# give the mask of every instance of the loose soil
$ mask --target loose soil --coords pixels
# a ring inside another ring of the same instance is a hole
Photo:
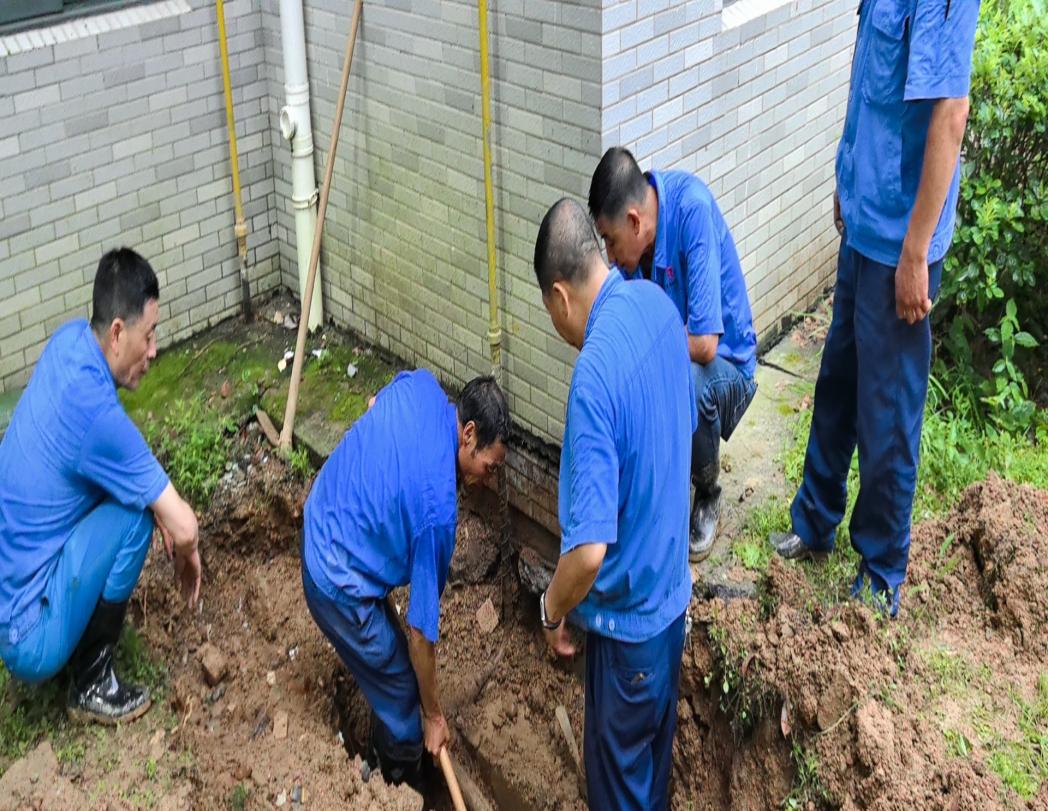
[[[908,583],[899,620],[883,620],[859,602],[825,606],[816,600],[800,566],[773,560],[759,599],[726,603],[717,599],[694,606],[706,642],[690,649],[684,669],[681,728],[676,747],[674,808],[777,808],[789,795],[803,807],[839,807],[845,809],[923,809],[1048,808],[1048,663],[1046,657],[1048,610],[1048,492],[1012,485],[991,474],[988,480],[970,487],[946,519],[914,527]],[[1027,783],[1031,796],[1024,799],[1001,781],[1000,753],[1015,753],[1025,740],[1042,783]],[[712,781],[711,758],[733,764]],[[710,712],[712,695],[720,706],[720,712]]]
[[[951,808],[1025,807],[992,769],[993,752],[1023,738],[1020,707],[1036,705],[1038,679],[1046,679],[1048,494],[993,478],[970,489],[947,519],[915,528],[910,573],[900,620],[884,621],[860,603],[826,606],[816,601],[800,566],[774,562],[756,600],[694,601],[695,628],[685,652],[673,770],[672,809],[775,809],[791,798],[802,808]],[[133,603],[135,623],[150,650],[168,669],[168,687],[144,721],[105,734],[80,758],[58,758],[48,742],[10,768],[0,781],[0,808],[327,809],[445,809],[451,806],[437,779],[424,799],[408,789],[361,778],[360,752],[367,733],[368,712],[357,690],[308,614],[302,595],[298,547],[305,486],[268,449],[253,424],[241,429],[236,457],[201,525],[205,573],[202,605],[191,613],[179,604],[166,559],[152,555]],[[455,740],[454,754],[498,809],[584,809],[582,786],[554,711],[563,704],[582,750],[582,661],[555,662],[541,641],[533,598],[518,585],[511,545],[499,538],[487,498],[463,502],[457,551],[442,605],[439,677]],[[1047,780],[1025,806],[1048,810]],[[400,589],[390,596],[402,614],[411,595]],[[949,741],[967,740],[968,751],[952,755]]]

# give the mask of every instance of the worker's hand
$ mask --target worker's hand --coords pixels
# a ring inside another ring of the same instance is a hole
[[[201,581],[201,562],[198,549],[195,544],[191,550],[175,547],[174,554],[174,561],[175,579],[189,608],[193,607],[198,599]]]
[[[895,276],[896,308],[898,317],[911,325],[918,323],[929,314],[932,304],[929,294],[929,273],[926,258],[908,249],[905,241]]]
[[[840,202],[838,193],[835,187],[833,195],[833,210],[834,224],[839,235],[843,235],[844,231],[844,223],[841,214]]]
[[[550,649],[559,656],[564,657],[571,657],[576,653],[577,649],[576,645],[572,642],[571,635],[568,629],[567,620],[561,622],[560,626],[555,630],[549,630],[543,629],[544,638]]]
[[[424,742],[426,749],[434,758],[438,758],[442,747],[450,748],[451,741],[450,732],[446,719],[442,713],[431,716],[423,712]]]
[[[174,542],[170,531],[160,520],[155,518],[156,536],[161,540],[167,556],[169,560],[173,560]]]

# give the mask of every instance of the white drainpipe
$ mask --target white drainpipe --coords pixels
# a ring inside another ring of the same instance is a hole
[[[312,133],[303,16],[303,0],[281,0],[279,5],[282,34],[282,45],[285,80],[286,104],[280,111],[279,121],[282,136],[289,141],[292,149],[292,204],[295,216],[300,296],[304,299],[311,251],[317,224],[317,191],[313,159],[314,150]],[[323,321],[321,294],[321,273],[318,266],[308,323],[309,330],[317,328]]]

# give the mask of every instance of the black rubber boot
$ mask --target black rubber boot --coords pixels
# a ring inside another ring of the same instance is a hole
[[[689,561],[695,564],[704,560],[710,555],[716,537],[720,519],[721,507],[721,489],[717,483],[719,471],[719,459],[715,458],[711,463],[703,466],[693,479],[695,494],[690,520]]]
[[[380,722],[373,713],[365,761],[365,767],[368,773],[364,782],[376,771],[380,771],[385,782],[393,785],[406,784],[420,793],[424,793],[425,784],[423,767],[422,748],[409,747],[407,748],[391,746],[384,742],[378,728]]]
[[[113,658],[122,628],[128,602],[113,603],[100,599],[80,641],[69,662],[71,678],[66,712],[72,719],[107,724],[114,724],[131,721],[141,716],[149,709],[151,702],[148,689],[120,682],[114,671]]]

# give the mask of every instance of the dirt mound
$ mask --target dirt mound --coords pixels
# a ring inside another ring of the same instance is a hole
[[[970,546],[982,580],[982,596],[995,618],[995,622],[1002,630],[1013,634],[1016,644],[1042,655],[1048,652],[1048,494],[1029,487],[1012,487],[995,474],[991,474],[985,482],[975,485],[966,492],[948,523],[957,540]]]
[[[790,799],[801,807],[982,809],[1047,795],[1048,781],[1038,789],[1036,765],[1026,789],[1009,774],[1006,757],[1020,757],[1029,743],[1036,764],[1037,734],[1048,735],[1048,721],[1034,721],[1047,684],[1044,635],[1048,589],[1044,560],[1048,552],[1048,496],[992,477],[968,490],[949,517],[914,529],[910,571],[899,620],[885,621],[859,602],[831,605],[821,603],[800,566],[774,559],[758,599],[693,604],[699,638],[684,665],[680,724],[674,772],[678,787],[674,808],[777,808]],[[696,776],[714,773],[698,767],[712,756],[732,759],[731,779],[701,786]],[[718,705],[718,718],[709,716],[709,706]]]

